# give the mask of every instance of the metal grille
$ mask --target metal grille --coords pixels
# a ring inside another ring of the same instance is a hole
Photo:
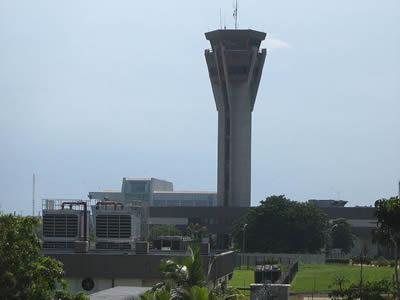
[[[44,237],[76,237],[78,234],[78,219],[77,215],[67,214],[45,214],[43,217],[43,233]]]
[[[72,242],[64,242],[50,241],[47,241],[43,242],[43,248],[46,249],[66,249],[66,248],[70,249],[74,248],[74,243]]]
[[[130,238],[131,234],[131,215],[105,214],[103,215],[96,215],[96,237],[101,238]]]
[[[128,243],[123,243],[103,242],[97,242],[96,245],[96,249],[105,249],[122,250],[131,250],[132,246]]]

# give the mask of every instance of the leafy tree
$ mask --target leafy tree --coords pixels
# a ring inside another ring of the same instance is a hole
[[[344,219],[342,218],[338,218],[340,219],[333,220],[331,228],[331,233],[330,235],[332,243],[332,248],[337,248],[341,249],[344,253],[349,253],[352,248],[354,245],[354,239],[352,233],[350,224]]]
[[[187,227],[187,233],[193,240],[198,242],[201,241],[202,238],[206,236],[207,230],[207,228],[197,223],[190,223]]]
[[[172,225],[155,225],[151,227],[149,237],[151,238],[149,239],[154,239],[160,236],[176,236],[181,235],[181,232],[176,226]]]
[[[34,217],[27,217],[8,215],[0,215],[0,294],[3,299],[25,299],[34,300],[61,299],[65,300],[74,299],[88,299],[81,294],[73,295],[65,291],[66,285],[63,279],[64,273],[62,263],[50,257],[43,256],[41,252],[41,245],[36,230],[40,220]]]
[[[375,202],[375,207],[376,209],[375,214],[377,218],[377,228],[374,234],[375,239],[379,242],[390,246],[394,251],[395,265],[394,263],[395,281],[396,291],[397,297],[400,297],[400,287],[398,271],[399,256],[400,234],[400,201],[399,197],[393,197],[389,199],[380,199]]]
[[[250,210],[246,216],[235,225],[233,234],[238,248],[242,245],[243,229],[243,224],[247,224],[245,235],[245,251],[254,252],[314,253],[319,251],[324,246],[326,237],[326,232],[328,224],[328,219],[326,215],[314,205],[310,203],[301,203],[289,200],[284,195],[278,196],[271,196],[260,202],[260,205]]]

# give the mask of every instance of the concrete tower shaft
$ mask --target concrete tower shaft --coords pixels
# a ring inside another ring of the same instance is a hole
[[[218,114],[218,181],[217,188],[219,206],[236,206],[249,207],[251,202],[251,119],[266,54],[266,49],[259,49],[261,41],[265,39],[266,33],[250,30],[216,30],[205,34],[213,49],[204,51]]]

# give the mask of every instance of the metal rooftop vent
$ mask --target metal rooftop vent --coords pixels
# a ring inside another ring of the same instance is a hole
[[[103,238],[115,238],[119,239],[124,238],[131,238],[131,228],[132,224],[131,219],[131,215],[107,214],[96,215],[96,237]]]
[[[130,250],[134,248],[134,242],[140,238],[141,222],[141,212],[142,208],[137,206],[134,207],[130,206],[125,206],[120,203],[111,201],[99,201],[92,209],[95,227],[96,249]]]
[[[78,215],[62,214],[52,214],[50,213],[43,216],[43,235],[46,237],[78,237]]]
[[[74,243],[77,241],[81,241],[87,239],[88,225],[88,213],[86,216],[86,223],[85,220],[85,212],[82,206],[87,205],[87,201],[78,200],[56,199],[44,199],[42,203],[43,208],[42,213],[43,217],[42,221],[43,231],[43,249],[70,249],[74,248]],[[85,223],[86,225],[86,231],[85,228]]]

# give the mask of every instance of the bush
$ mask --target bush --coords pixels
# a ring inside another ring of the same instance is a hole
[[[331,259],[326,259],[325,262],[327,264],[350,264],[350,259],[346,258],[329,258]]]
[[[373,260],[373,258],[371,257],[365,256],[367,257],[363,257],[363,264],[366,265],[371,265],[371,264]],[[355,256],[351,258],[352,264],[361,264],[361,257],[359,256]]]
[[[393,285],[389,280],[385,279],[384,280],[369,282],[365,282],[361,288],[359,284],[351,284],[348,288],[344,288],[341,286],[336,289],[332,290],[332,292],[328,295],[333,299],[343,299],[352,300],[356,299],[371,300],[381,300],[386,299],[381,295],[386,294],[391,294],[393,291]]]
[[[262,260],[263,261],[258,261],[257,264],[268,265],[278,265],[279,263],[279,259],[277,258],[271,257],[267,257]]]
[[[396,264],[395,261],[396,260],[390,260],[389,263],[390,263],[390,267],[393,268],[394,268],[395,264]]]
[[[388,260],[381,256],[382,257],[380,257],[372,263],[375,265],[381,267],[385,267],[390,265],[390,262]],[[394,268],[394,265],[393,266]]]

